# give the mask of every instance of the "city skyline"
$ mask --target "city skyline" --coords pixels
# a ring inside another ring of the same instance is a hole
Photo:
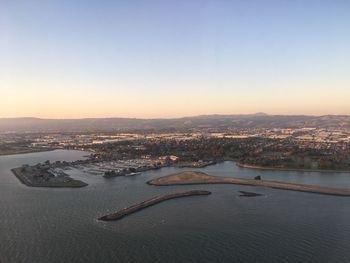
[[[350,114],[348,99],[350,95],[350,34],[349,1],[332,1],[213,1],[143,1],[132,3],[125,1],[106,1],[102,4],[94,1],[52,1],[44,3],[40,1],[5,1],[0,4],[0,27],[2,34],[0,45],[0,117],[80,118],[123,117],[152,118],[169,118],[213,114],[253,114],[257,112],[265,112],[269,114],[304,115]]]

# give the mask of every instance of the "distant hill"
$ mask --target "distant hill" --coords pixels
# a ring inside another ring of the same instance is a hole
[[[29,118],[0,118],[0,132],[94,132],[103,131],[107,132],[112,131],[149,130],[171,130],[186,131],[206,129],[214,129],[223,130],[229,128],[290,128],[307,127],[330,128],[345,128],[350,129],[350,115],[328,115],[324,116],[288,115],[269,115],[262,113],[247,115],[207,115],[169,119],[148,119],[126,118],[98,118],[76,119],[51,119]]]

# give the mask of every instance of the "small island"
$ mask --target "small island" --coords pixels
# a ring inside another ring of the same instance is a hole
[[[261,194],[252,192],[244,191],[239,191],[240,193],[240,195],[238,196],[243,197],[255,197],[263,195]]]
[[[208,184],[232,184],[252,186],[267,187],[276,189],[296,191],[312,193],[331,195],[342,196],[350,196],[350,188],[336,188],[302,184],[290,183],[275,181],[262,180],[248,179],[225,177],[214,176],[206,174],[202,172],[197,172],[191,171],[189,172],[183,172],[162,177],[148,181],[147,184],[160,186],[181,185]]]
[[[25,165],[21,167],[15,168],[11,170],[18,179],[24,184],[31,187],[66,187],[70,188],[83,187],[89,185],[81,181],[73,179],[70,177],[60,169],[55,169],[51,168],[49,160],[43,164],[38,164],[33,166]]]
[[[98,220],[107,221],[111,221],[118,220],[126,216],[153,205],[157,204],[164,201],[172,199],[186,197],[202,195],[210,195],[211,193],[210,191],[200,190],[191,190],[191,191],[176,193],[159,196],[156,196],[152,198],[131,206],[123,209],[115,213],[103,216],[99,218],[98,219]]]

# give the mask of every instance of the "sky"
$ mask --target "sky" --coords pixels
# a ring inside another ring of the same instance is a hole
[[[116,117],[167,118],[208,114],[246,114],[258,112],[273,114],[308,114],[313,115],[336,114],[350,114],[350,1],[332,0],[263,0],[175,0],[114,1],[66,0],[34,1],[0,0],[0,117],[82,118],[91,117]]]

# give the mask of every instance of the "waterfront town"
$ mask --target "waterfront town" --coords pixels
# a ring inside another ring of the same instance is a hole
[[[261,139],[281,141],[290,141],[302,148],[324,149],[325,148],[336,148],[349,149],[350,139],[350,129],[303,128],[270,128],[249,128],[245,129],[233,129],[222,131],[202,130],[183,133],[175,132],[164,133],[160,132],[150,133],[146,132],[132,133],[109,132],[93,133],[76,132],[62,133],[18,133],[14,132],[0,133],[0,155],[58,149],[78,149],[85,150],[88,148],[93,149],[99,145],[127,142],[137,142],[148,141],[152,142],[159,141],[190,141],[204,139],[230,139],[234,140]]]
[[[13,154],[60,149],[84,150],[91,154],[85,159],[73,162],[61,162],[38,164],[32,167],[23,164],[22,168],[13,171],[17,176],[24,175],[26,179],[21,181],[33,185],[47,185],[51,182],[55,185],[65,185],[84,186],[71,179],[63,169],[77,169],[82,172],[102,176],[106,178],[118,176],[134,176],[151,169],[157,169],[167,166],[171,166],[195,168],[202,167],[226,160],[234,160],[239,166],[255,168],[288,169],[350,171],[350,131],[311,128],[287,129],[275,129],[240,129],[222,132],[198,131],[183,133],[178,132],[170,133],[47,133],[30,133],[26,134],[8,133],[0,135],[1,154]]]

